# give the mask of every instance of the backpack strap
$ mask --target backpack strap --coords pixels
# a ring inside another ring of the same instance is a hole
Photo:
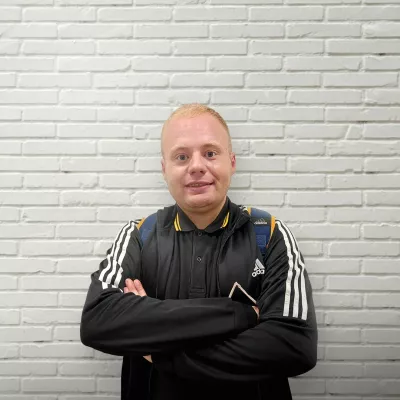
[[[260,209],[247,207],[249,213],[255,230],[257,244],[264,259],[266,253],[267,247],[275,226],[275,218],[265,211]]]
[[[140,237],[142,245],[143,246],[154,226],[156,222],[157,217],[157,213],[154,213],[145,218],[142,219],[139,223],[137,227],[138,227]]]

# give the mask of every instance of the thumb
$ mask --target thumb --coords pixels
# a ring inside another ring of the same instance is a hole
[[[141,283],[137,278],[135,281],[134,279],[134,284],[139,296],[147,296],[147,295]]]

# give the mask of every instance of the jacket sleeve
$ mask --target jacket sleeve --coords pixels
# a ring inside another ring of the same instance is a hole
[[[214,339],[236,334],[256,325],[257,316],[253,309],[225,298],[216,298],[177,300],[160,300],[147,296],[141,297],[131,293],[123,294],[126,278],[140,278],[141,258],[141,243],[136,222],[132,221],[122,228],[116,238],[112,247],[108,250],[106,259],[101,262],[99,270],[91,274],[91,282],[82,314],[80,329],[81,340],[83,344],[106,353],[117,355],[145,355],[163,351],[175,351],[202,339]]]
[[[157,369],[170,372],[182,378],[206,380],[257,381],[272,376],[295,376],[306,372],[314,367],[316,363],[317,341],[317,329],[311,287],[305,267],[303,258],[293,235],[282,221],[277,221],[269,243],[264,261],[265,269],[261,294],[257,302],[260,312],[260,321],[258,325],[237,335],[209,346],[179,352],[172,355],[153,354],[153,362]]]

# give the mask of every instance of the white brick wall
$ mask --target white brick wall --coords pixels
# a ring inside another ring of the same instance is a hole
[[[400,399],[400,85],[400,0],[214,0],[198,2],[167,0],[0,0],[0,399],[5,400],[118,400],[120,359],[85,348],[79,342],[79,319],[90,277],[124,221],[146,215],[171,201],[160,173],[158,138],[162,121],[181,103],[203,102],[217,109],[228,121],[239,160],[230,195],[234,201],[265,208],[287,222],[298,237],[306,259],[314,290],[320,332],[319,365],[303,377],[290,380],[296,399],[381,400]]]

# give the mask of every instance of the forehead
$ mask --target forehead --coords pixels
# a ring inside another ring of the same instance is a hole
[[[208,114],[204,114],[194,117],[176,117],[169,121],[164,128],[162,138],[162,145],[164,152],[178,146],[195,147],[200,146],[209,142],[217,143],[222,147],[227,147],[229,144],[228,134],[223,125],[213,116]]]

